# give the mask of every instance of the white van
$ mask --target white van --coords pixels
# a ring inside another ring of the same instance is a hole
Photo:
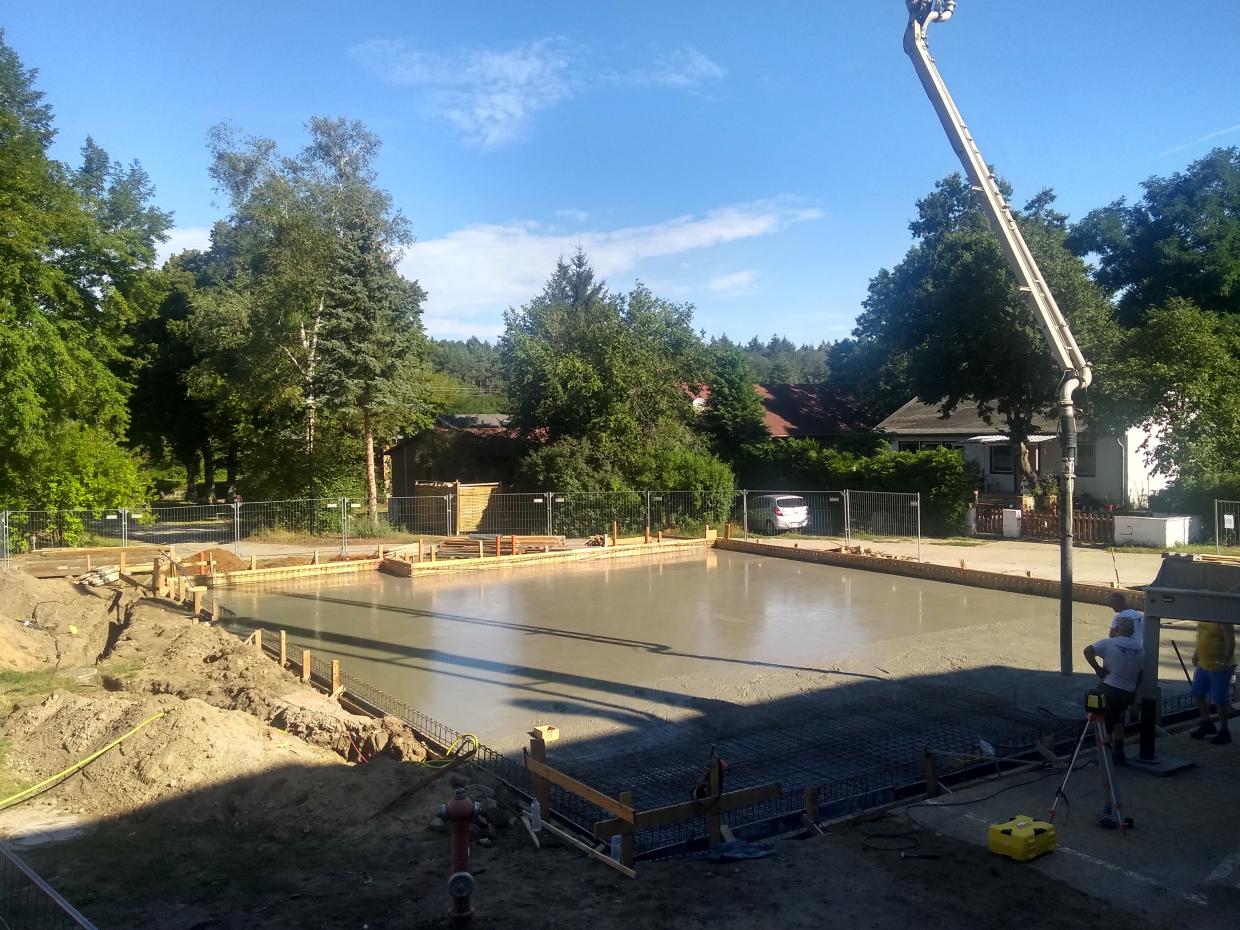
[[[789,494],[771,494],[750,497],[748,504],[748,530],[759,531],[772,535],[778,532],[803,529],[809,524],[809,509],[803,497]]]

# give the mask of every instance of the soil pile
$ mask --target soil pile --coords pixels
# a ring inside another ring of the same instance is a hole
[[[21,570],[9,570],[0,577],[0,670],[30,671],[46,669],[58,666],[67,668],[94,665],[107,644],[110,622],[108,607],[117,592],[105,591],[99,596],[85,596],[66,579],[37,579]]]
[[[214,547],[202,551],[182,560],[182,564],[186,571],[196,571],[196,566],[201,562],[212,564],[217,572],[229,572],[249,569],[249,562],[240,558],[230,551],[219,547]]]
[[[309,743],[333,751],[350,760],[365,760],[383,752],[400,761],[423,761],[427,751],[408,727],[396,717],[377,719],[348,712],[336,700],[302,684],[298,677],[226,632],[203,624],[193,625],[148,605],[137,605],[133,620],[117,640],[111,654],[112,660],[141,668],[117,685],[132,693],[171,694],[183,699],[195,698],[222,709],[244,711]]]

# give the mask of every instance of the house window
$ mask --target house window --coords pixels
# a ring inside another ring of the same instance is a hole
[[[920,444],[923,451],[937,449],[948,449],[956,451],[963,451],[963,446],[961,443],[945,441],[937,442],[924,442]]]
[[[1008,443],[992,445],[989,450],[990,458],[990,473],[995,474],[1013,474],[1013,463],[1012,448]]]
[[[1083,477],[1096,477],[1096,461],[1095,444],[1091,442],[1080,442],[1077,448],[1076,475]]]
[[[919,452],[920,444],[916,441],[900,441],[898,444],[898,452]]]

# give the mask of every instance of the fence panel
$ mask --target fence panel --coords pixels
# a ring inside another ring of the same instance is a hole
[[[379,528],[386,527],[392,534],[405,533],[415,536],[449,536],[453,534],[453,503],[451,494],[439,496],[396,497],[388,499],[380,509]],[[351,531],[352,536],[362,535],[355,531]]]
[[[236,543],[236,523],[237,509],[233,504],[158,506],[132,513],[128,522],[128,541],[164,546],[200,544],[225,547]]]
[[[1224,549],[1231,549],[1240,548],[1240,501],[1215,500],[1214,507],[1216,546],[1216,554],[1222,554]]]
[[[843,539],[847,537],[846,494],[841,491],[817,491],[813,492],[759,490],[742,492],[739,511],[733,517],[744,530],[746,535],[758,534],[769,535],[785,532],[793,532],[806,536]],[[781,525],[787,519],[784,514],[775,512],[777,508],[781,511],[787,508],[779,504],[783,498],[799,498],[807,509],[808,522],[802,527],[786,529]]]
[[[13,555],[42,549],[121,545],[125,544],[129,517],[128,511],[120,509],[96,510],[9,511],[5,523],[5,544],[8,554]]]
[[[74,908],[45,881],[4,844],[0,842],[0,928],[22,928],[26,930],[96,930],[95,926]]]
[[[700,536],[708,525],[718,529],[730,518],[736,496],[731,488],[711,490],[689,491],[646,491],[647,519],[633,530],[638,533],[643,532],[648,525],[652,533],[662,532],[688,536]]]
[[[621,535],[636,535],[644,532],[647,517],[646,498],[644,492],[558,492],[551,496],[551,505],[553,534],[577,539],[610,534],[613,522],[618,524]]]
[[[487,534],[533,536],[552,535],[551,495],[547,493],[491,493],[478,525],[478,532]]]
[[[1073,511],[1073,535],[1075,544],[1099,544],[1110,545],[1114,543],[1114,518],[1109,514]],[[1060,517],[1057,511],[1039,511],[1027,509],[1022,512],[1021,525],[1021,536],[1025,538],[1057,540],[1061,537]]]
[[[236,521],[236,541],[271,546],[273,553],[283,547],[294,549],[338,547],[345,548],[345,522],[342,516],[342,500],[338,498],[326,499],[306,499],[279,501],[245,502],[239,505]]]
[[[976,534],[1001,536],[1003,532],[1003,507],[999,505],[979,504],[975,506],[976,522]]]
[[[918,494],[894,492],[848,491],[850,538],[879,541],[895,539],[915,539],[920,537],[920,502]]]

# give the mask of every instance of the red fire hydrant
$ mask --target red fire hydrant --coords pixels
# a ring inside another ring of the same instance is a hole
[[[470,871],[470,825],[481,813],[481,805],[468,799],[464,788],[457,788],[453,800],[440,807],[438,815],[449,825],[451,857],[451,872],[448,883],[448,889],[453,901],[449,913],[450,923],[454,926],[462,926],[472,918],[471,896],[474,889],[474,879]]]

